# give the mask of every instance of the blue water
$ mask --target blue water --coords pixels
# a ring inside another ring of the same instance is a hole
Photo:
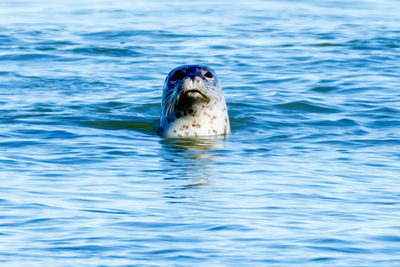
[[[0,264],[6,266],[287,266],[400,266],[400,3],[394,0],[370,1],[265,1],[245,0],[233,1],[95,1],[3,0],[0,5]],[[167,73],[176,66],[195,63],[207,64],[217,72],[227,100],[233,132],[228,139],[181,140],[165,139],[155,133],[159,117],[163,81]]]

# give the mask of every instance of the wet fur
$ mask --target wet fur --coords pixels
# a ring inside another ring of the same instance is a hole
[[[228,113],[225,100],[217,77],[212,69],[202,65],[185,65],[172,70],[168,75],[165,81],[162,102],[162,109],[160,123],[158,131],[161,134],[168,137],[194,137],[220,135],[226,135],[230,133],[230,129]],[[205,76],[207,71],[209,76],[212,75],[212,79]],[[174,80],[174,76],[179,76],[180,79]],[[172,76],[178,71],[179,75]]]

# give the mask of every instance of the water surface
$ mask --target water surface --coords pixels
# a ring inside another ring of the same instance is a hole
[[[237,1],[229,4],[225,1],[96,1],[6,1],[0,3],[0,237],[0,263],[6,266],[128,266],[264,266],[275,265],[394,266],[400,264],[400,152],[400,74],[400,29],[398,0],[378,1]],[[206,63],[217,72],[226,95],[233,132],[228,139],[172,140],[162,138],[155,133],[159,117],[163,81],[170,70],[180,64]]]

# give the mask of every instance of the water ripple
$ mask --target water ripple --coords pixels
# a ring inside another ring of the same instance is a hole
[[[399,55],[398,4],[395,0],[371,1],[235,1],[228,4],[221,0],[211,2],[195,1],[174,3],[158,1],[104,1],[19,1],[3,0],[0,9],[0,91],[0,194],[0,260],[3,265],[63,266],[67,265],[152,266],[215,266],[316,265],[353,266],[399,266],[399,146]],[[168,72],[179,64],[205,63],[217,71],[228,104],[232,133],[229,138],[167,139],[157,136],[163,82]]]
[[[340,111],[337,109],[321,105],[316,103],[312,103],[308,101],[294,101],[292,102],[281,104],[279,104],[278,107],[289,110],[299,111],[303,111],[313,113],[335,113]]]
[[[123,48],[116,48],[96,47],[82,47],[80,48],[75,48],[70,51],[70,52],[78,54],[88,55],[97,56],[101,55],[105,56],[116,57],[132,57],[141,55],[142,54],[131,49]]]

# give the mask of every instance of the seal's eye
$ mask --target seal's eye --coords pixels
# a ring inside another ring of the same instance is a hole
[[[171,78],[171,81],[175,82],[182,79],[186,76],[186,73],[182,70],[178,70],[176,71],[175,71]]]
[[[213,78],[213,76],[211,72],[210,71],[206,71],[203,75],[204,77],[212,79],[210,78]]]

